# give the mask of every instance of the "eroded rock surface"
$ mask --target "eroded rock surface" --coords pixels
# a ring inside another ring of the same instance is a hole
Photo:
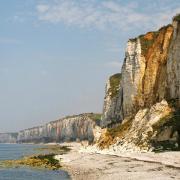
[[[101,124],[102,127],[110,126],[114,124],[115,123],[121,122],[122,118],[121,109],[121,99],[122,95],[121,86],[121,74],[119,73],[120,74],[115,74],[109,78],[107,83],[106,85],[106,89],[105,94],[106,94],[104,99],[103,114],[102,118],[103,120]]]
[[[172,26],[167,26],[162,28],[156,32],[151,32],[140,36],[134,40],[130,40],[127,45],[126,54],[125,60],[122,69],[122,84],[121,84],[123,91],[123,110],[124,118],[135,113],[141,108],[148,107],[152,106],[155,103],[160,101],[166,97],[166,89],[167,85],[166,80],[167,75],[166,72],[167,55],[168,51],[173,30]]]
[[[106,129],[106,131],[101,137],[98,142],[98,146],[103,149],[104,148],[112,148],[121,151],[148,151],[162,149],[178,149],[178,143],[180,136],[180,123],[178,119],[174,114],[180,115],[176,110],[168,105],[167,101],[163,100],[161,102],[156,104],[149,108],[145,108],[138,111],[134,118],[129,119],[125,119],[122,124],[114,128]]]
[[[100,116],[100,115],[95,114],[92,113],[88,114],[84,114],[66,117],[62,119],[48,123],[43,126],[36,127],[20,131],[18,134],[18,142],[33,142],[37,143],[42,142],[48,143],[46,142],[57,142],[72,141],[76,141],[87,140],[91,142],[92,142],[94,138],[93,129],[98,125],[97,121]]]
[[[100,145],[105,147],[116,143],[116,137],[119,139],[118,142],[127,149],[132,149],[136,148],[148,150],[161,144],[165,146],[166,142],[169,146],[172,142],[174,148],[176,146],[180,146],[179,136],[180,132],[180,78],[180,15],[177,15],[173,20],[172,25],[165,26],[155,32],[149,32],[145,35],[141,35],[134,39],[130,39],[127,44],[124,61],[121,72],[121,80],[119,86],[119,92],[115,103],[109,97],[107,89],[106,91],[104,111],[102,119],[106,128],[110,123],[117,124],[115,128],[107,129],[107,133],[102,134],[102,142],[100,137]],[[112,113],[108,114],[108,112],[113,112],[116,108],[116,114],[120,115],[111,117]],[[156,131],[155,129],[153,122],[156,122]]]
[[[180,109],[180,21],[174,19],[173,24],[174,31],[170,47],[168,57],[167,65],[168,85],[169,95],[171,99],[177,99],[179,100],[178,105]]]

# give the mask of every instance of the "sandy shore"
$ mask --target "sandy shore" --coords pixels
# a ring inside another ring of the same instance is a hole
[[[180,180],[180,152],[171,152],[156,154],[151,153],[135,154],[122,154],[123,157],[112,155],[93,153],[88,152],[80,150],[81,149],[81,145],[77,143],[64,143],[63,145],[71,146],[72,150],[67,154],[59,155],[55,157],[60,160],[64,170],[68,171],[71,176],[73,180],[153,180],[166,180],[175,179]]]

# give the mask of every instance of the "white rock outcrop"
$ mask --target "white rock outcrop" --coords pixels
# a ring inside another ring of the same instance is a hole
[[[123,93],[122,94],[123,98],[122,96],[123,102],[122,101],[123,107],[123,113],[124,117],[128,115],[132,114],[137,110],[135,109],[136,103],[136,99],[135,99],[138,94],[138,88],[143,85],[142,84],[143,76],[144,76],[145,66],[146,66],[144,57],[141,54],[141,45],[140,40],[138,37],[137,39],[131,40],[128,41],[126,50],[125,54],[125,58],[122,69],[122,85],[121,83]]]
[[[18,133],[18,137],[17,141],[21,143],[25,143],[29,142],[38,143],[59,142],[70,141],[76,141],[87,140],[91,143],[94,139],[94,129],[97,126],[95,114],[91,113],[83,114],[66,117],[55,121],[50,122],[42,126],[40,126],[23,130]]]
[[[122,101],[122,96],[121,79],[121,74],[115,74],[109,78],[107,83],[106,86],[105,96],[104,100],[103,113],[101,125],[102,127],[111,126],[116,123],[118,123],[122,121],[122,116],[121,112],[122,105],[121,107]]]
[[[168,84],[169,94],[171,99],[179,99],[179,108],[180,106],[180,22],[174,20],[173,23],[173,28],[174,30],[172,39],[169,51],[167,63],[167,68],[168,80]]]

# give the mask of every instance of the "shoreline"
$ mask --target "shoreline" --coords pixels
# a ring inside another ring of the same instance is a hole
[[[72,150],[66,154],[60,155],[56,155],[55,158],[60,161],[62,166],[62,170],[67,171],[70,176],[73,180],[92,180],[100,179],[104,180],[115,179],[127,180],[128,179],[139,180],[145,180],[156,179],[161,180],[176,179],[180,179],[180,152],[167,152],[155,154],[147,153],[139,153],[137,154],[129,153],[128,157],[127,154],[123,154],[120,156],[117,155],[97,153],[88,151],[83,151],[80,143],[63,143],[59,145],[69,146]],[[169,163],[163,164],[166,159]],[[173,161],[169,162],[170,158]]]
[[[99,150],[94,146],[83,146],[82,143],[73,142],[69,143],[55,143],[39,144],[45,146],[40,149],[41,153],[39,155],[43,156],[43,151],[46,150],[54,154],[50,159],[54,163],[54,159],[55,160],[59,166],[59,170],[63,170],[69,175],[70,179],[77,180],[113,180],[111,179],[131,180],[133,176],[133,180],[149,180],[154,179],[161,180],[180,179],[180,151],[155,153],[149,152],[144,153],[136,152],[128,152],[112,151],[112,149]],[[55,169],[57,168],[50,165],[53,165],[46,162],[48,161],[44,161],[44,157],[42,157],[43,162],[37,162],[36,169],[40,165],[46,168]],[[33,167],[27,158],[25,162],[21,159],[17,161],[19,161],[21,163],[27,163],[29,167]]]
[[[166,151],[155,153],[157,152],[137,152],[133,151],[131,152],[119,151],[112,149],[113,148],[100,150],[97,147],[93,146],[88,146],[86,147],[82,147],[79,151],[83,153],[92,153],[108,155],[125,158],[129,158],[133,160],[143,161],[146,162],[153,163],[157,163],[168,166],[172,166],[175,168],[179,168],[180,170],[180,151]]]
[[[1,163],[2,167],[6,168],[7,167],[17,168],[18,167],[28,167],[36,169],[40,169],[57,170],[61,170],[61,166],[62,167],[60,162],[54,158],[57,154],[64,154],[70,151],[70,148],[67,146],[63,146],[59,144],[55,143],[52,143],[48,144],[39,144],[39,147],[38,147],[33,148],[33,152],[33,153],[25,155],[20,158],[16,159],[2,160]],[[34,144],[30,144],[28,145],[33,145],[33,147],[34,147]],[[20,144],[23,145],[25,144]],[[27,145],[26,143],[25,145]]]

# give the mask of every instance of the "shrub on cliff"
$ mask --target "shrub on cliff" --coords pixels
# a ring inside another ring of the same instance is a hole
[[[174,19],[172,20],[176,21],[180,21],[180,14],[178,14],[172,18]]]

